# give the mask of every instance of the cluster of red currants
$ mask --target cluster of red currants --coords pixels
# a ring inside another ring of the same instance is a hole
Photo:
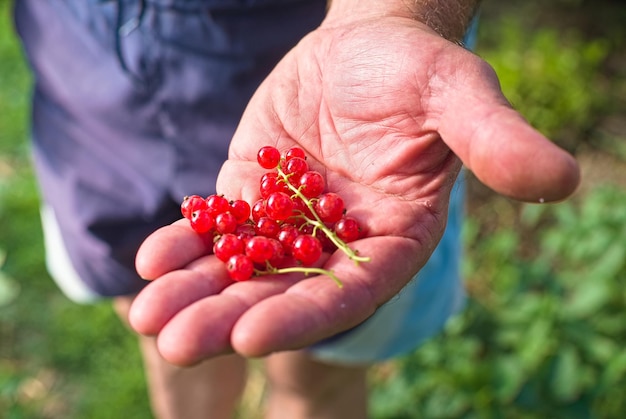
[[[319,259],[324,251],[331,252],[340,249],[351,259],[358,263],[370,260],[361,256],[347,245],[361,236],[361,229],[357,220],[347,215],[343,199],[336,193],[326,191],[325,180],[321,173],[310,169],[304,151],[298,147],[292,147],[283,154],[274,146],[264,146],[257,152],[257,161],[261,167],[268,170],[260,179],[260,199],[251,205],[243,200],[230,200],[221,195],[214,194],[205,198],[197,195],[187,196],[181,204],[181,211],[196,233],[212,235],[214,242],[213,250],[216,257],[225,263],[228,273],[233,280],[242,281],[261,275],[297,272],[326,274],[342,285],[332,272],[312,267]]]

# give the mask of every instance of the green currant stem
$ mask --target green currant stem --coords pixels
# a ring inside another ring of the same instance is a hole
[[[317,274],[329,276],[337,285],[340,288],[344,287],[342,283],[339,279],[332,271],[321,268],[309,267],[296,267],[280,268],[276,268],[268,264],[267,270],[263,271],[254,271],[258,275],[278,274],[297,273],[303,273],[306,275],[313,274]]]
[[[352,260],[357,264],[360,262],[368,262],[372,259],[368,257],[361,256],[354,250],[348,246],[345,242],[338,238],[336,234],[330,229],[325,224],[319,217],[314,208],[312,201],[302,194],[301,190],[292,185],[288,180],[289,175],[284,173],[279,165],[277,168],[278,173],[287,185],[305,204],[315,218],[315,221],[303,215],[303,218],[316,229],[322,230],[327,237]]]
[[[305,216],[303,216],[307,223],[313,225],[314,229],[321,229],[327,237],[353,261],[358,264],[360,262],[368,262],[371,260],[370,257],[366,257],[358,255],[357,251],[354,250],[347,245],[347,244],[337,237],[337,235],[330,229],[316,216],[317,220],[312,220]],[[316,214],[313,212],[314,216]]]

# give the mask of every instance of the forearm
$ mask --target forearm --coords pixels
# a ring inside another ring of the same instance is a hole
[[[358,17],[369,18],[384,16],[410,17],[424,23],[445,38],[458,43],[463,37],[481,0],[328,0],[329,6],[328,19],[337,20],[350,16],[354,18]]]
[[[415,8],[415,18],[425,23],[445,38],[453,41],[458,42],[463,38],[469,25],[477,10],[480,0],[417,0]]]

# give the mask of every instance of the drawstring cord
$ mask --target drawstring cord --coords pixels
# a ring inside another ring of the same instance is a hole
[[[146,7],[145,0],[138,0],[139,8],[137,15],[126,21],[124,21],[125,17],[124,14],[125,9],[124,0],[117,0],[117,11],[115,37],[115,49],[118,60],[123,71],[131,77],[136,82],[141,82],[141,77],[133,72],[128,65],[123,52],[122,39],[130,34],[139,27],[143,19]]]

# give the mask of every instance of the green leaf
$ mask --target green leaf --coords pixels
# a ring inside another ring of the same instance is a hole
[[[516,356],[512,355],[507,355],[498,358],[495,362],[495,368],[494,372],[495,378],[495,390],[496,398],[502,402],[507,403],[516,398],[525,382],[527,378],[527,375]]]
[[[14,280],[7,275],[1,270],[4,264],[6,258],[6,254],[0,249],[0,308],[9,304],[15,300],[19,294],[20,290],[19,284]]]
[[[625,273],[626,261],[626,243],[619,243],[613,242],[610,246],[606,247],[598,259],[596,259],[590,271],[590,277],[607,280],[617,279],[620,273]]]
[[[576,343],[584,352],[585,356],[591,358],[588,360],[596,362],[601,365],[605,365],[620,351],[621,345],[617,343],[614,339],[608,338],[597,333],[587,331],[581,341]]]
[[[447,418],[458,417],[469,408],[469,401],[467,396],[446,386],[439,386],[429,396],[425,403],[424,412],[425,416],[431,418]]]
[[[529,325],[525,331],[519,350],[519,358],[522,365],[530,371],[534,371],[539,367],[549,354],[554,342],[553,324],[549,319],[541,318],[537,318],[534,322]]]
[[[569,402],[574,400],[581,391],[582,383],[580,372],[581,365],[579,354],[573,346],[568,345],[560,349],[557,355],[554,374],[551,385],[553,393],[557,399],[562,402]]]
[[[0,308],[7,305],[11,303],[16,299],[20,292],[20,288],[16,281],[12,280],[5,275],[0,272]]]
[[[561,311],[563,317],[567,319],[572,318],[585,318],[599,311],[609,301],[612,296],[612,289],[609,283],[602,281],[596,281],[595,278],[588,278],[576,286],[573,290],[569,298],[565,301]]]
[[[626,348],[623,348],[622,351],[609,361],[606,365],[603,372],[601,380],[602,384],[602,387],[606,387],[613,386],[619,384],[623,386],[626,385]]]

